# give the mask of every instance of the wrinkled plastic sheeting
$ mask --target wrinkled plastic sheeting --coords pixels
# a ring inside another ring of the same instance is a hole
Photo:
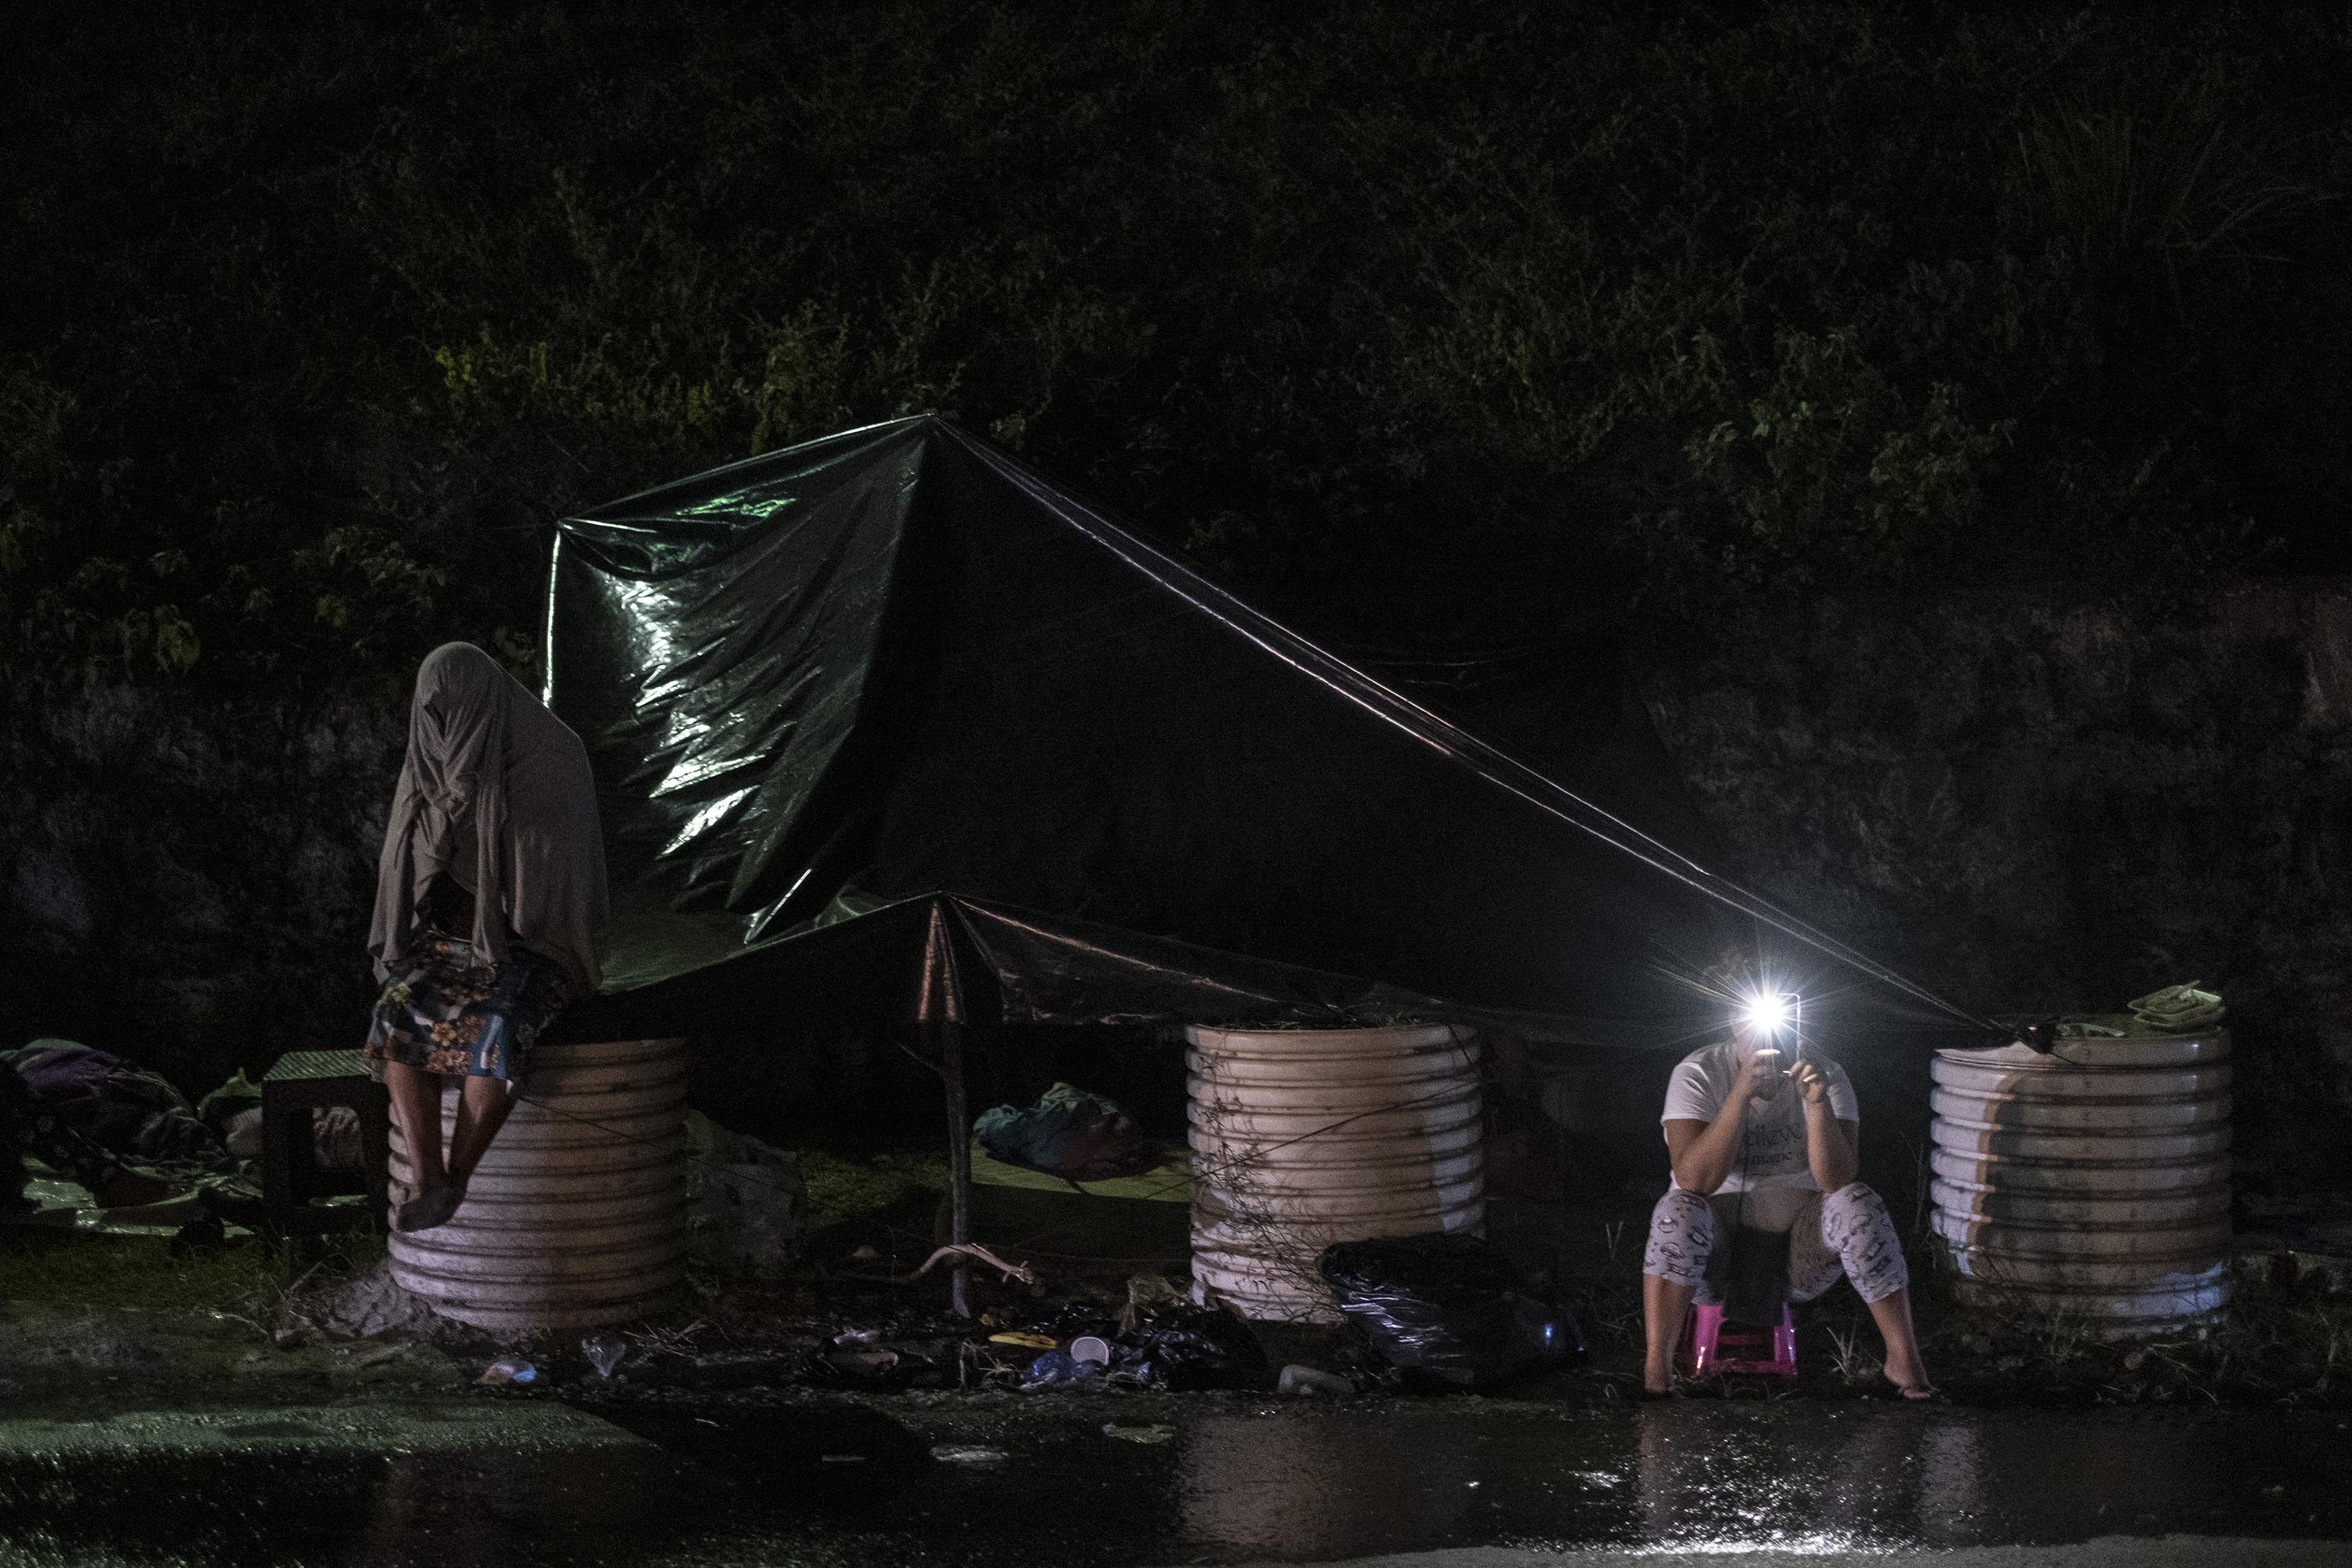
[[[567,1035],[628,1015],[656,1032],[766,1031],[830,1008],[877,1017],[1059,1022],[1375,1021],[1383,1011],[1474,1022],[1511,1016],[1554,1040],[1659,1047],[1698,1037],[1723,1020],[1690,983],[1743,930],[1636,821],[1670,833],[1680,788],[1613,658],[1566,669],[1558,741],[1541,775],[1254,610],[989,444],[928,416],[853,431],[645,492],[562,524],[550,594],[547,698],[588,745],[607,829],[614,899],[604,997]]]

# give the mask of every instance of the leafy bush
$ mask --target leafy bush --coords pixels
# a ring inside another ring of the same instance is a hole
[[[24,8],[0,80],[0,129],[18,151],[0,260],[17,294],[0,329],[0,597],[11,668],[103,679],[287,679],[391,669],[450,635],[527,647],[550,525],[569,509],[855,423],[937,407],[1073,477],[1214,566],[1297,599],[1544,533],[1561,587],[1613,563],[1653,605],[1698,616],[1763,591],[2058,574],[2116,576],[2341,564],[2350,447],[2348,139],[2333,107],[2352,41],[2331,6],[2075,8],[1859,3],[1289,7],[1275,17],[1176,0],[1069,10],[967,9],[891,0],[812,12],[616,1],[588,10],[240,9],[120,16],[50,2]]]

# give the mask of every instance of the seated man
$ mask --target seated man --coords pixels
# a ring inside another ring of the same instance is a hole
[[[1933,1396],[1911,1321],[1906,1266],[1893,1222],[1878,1194],[1856,1180],[1858,1110],[1843,1068],[1775,1048],[1775,1036],[1794,1036],[1794,998],[1773,998],[1735,1025],[1731,1038],[1692,1052],[1673,1072],[1662,1120],[1672,1168],[1672,1187],[1655,1207],[1644,1258],[1645,1390],[1655,1394],[1672,1391],[1675,1357],[1691,1300],[1720,1303],[1723,1252],[1736,1233],[1785,1233],[1785,1264],[1790,1299],[1810,1301],[1846,1275],[1868,1306],[1885,1342],[1885,1372],[1907,1399]]]

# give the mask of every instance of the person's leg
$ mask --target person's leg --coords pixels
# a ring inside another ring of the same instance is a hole
[[[1885,1342],[1885,1375],[1908,1397],[1925,1397],[1934,1392],[1919,1349],[1911,1314],[1907,1268],[1897,1232],[1881,1197],[1864,1184],[1855,1181],[1822,1200],[1821,1230],[1823,1243],[1840,1258],[1843,1271],[1869,1308]]]
[[[464,1195],[462,1181],[452,1177],[455,1139],[450,1161],[445,1161],[442,1147],[443,1076],[389,1060],[385,1063],[385,1079],[393,1115],[409,1155],[415,1190],[394,1210],[391,1227],[404,1233],[431,1229],[444,1223],[454,1214]]]
[[[1712,1206],[1697,1194],[1672,1188],[1654,1208],[1643,1264],[1643,1298],[1645,1337],[1644,1388],[1651,1393],[1664,1393],[1672,1388],[1676,1356],[1693,1294],[1703,1280],[1716,1230]]]
[[[464,1079],[456,1125],[453,1131],[448,1164],[449,1178],[461,1191],[508,1115],[513,1100],[509,1086],[499,1078],[477,1075]]]
[[[392,1119],[400,1134],[417,1192],[442,1184],[446,1181],[441,1138],[441,1078],[399,1060],[387,1058],[382,1064]]]

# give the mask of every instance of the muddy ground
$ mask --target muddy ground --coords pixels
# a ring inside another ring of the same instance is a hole
[[[361,1238],[311,1258],[247,1242],[174,1257],[167,1238],[0,1230],[0,1563],[184,1565],[225,1562],[501,1563],[572,1562],[1105,1563],[1342,1560],[1394,1552],[1479,1564],[1587,1548],[1832,1556],[1912,1548],[2131,1550],[2110,1560],[2185,1561],[2325,1562],[2352,1535],[2352,1419],[2336,1355],[2352,1303],[2325,1278],[2248,1265],[2238,1317],[2219,1331],[2123,1348],[1957,1311],[1925,1278],[1922,1306],[1948,1402],[1920,1408],[1887,1398],[1849,1291],[1804,1310],[1797,1391],[1717,1386],[1664,1404],[1633,1399],[1639,1305],[1624,1237],[1595,1223],[1556,1280],[1586,1323],[1593,1364],[1524,1381],[1503,1396],[1281,1398],[1270,1387],[1283,1363],[1363,1371],[1360,1352],[1331,1330],[1262,1329],[1267,1368],[1244,1386],[1206,1392],[1014,1390],[1027,1349],[985,1344],[1003,1327],[1115,1309],[1122,1280],[1058,1278],[1043,1296],[983,1278],[975,1293],[992,1322],[964,1326],[942,1314],[943,1287],[842,1278],[878,1267],[840,1232],[788,1283],[703,1281],[683,1311],[614,1331],[622,1359],[601,1376],[574,1334],[504,1339],[447,1325],[344,1340],[305,1325],[380,1261],[380,1244]],[[868,1328],[929,1360],[937,1387],[848,1386],[810,1358],[844,1328]],[[530,1386],[482,1386],[485,1366],[520,1353],[537,1369]]]

